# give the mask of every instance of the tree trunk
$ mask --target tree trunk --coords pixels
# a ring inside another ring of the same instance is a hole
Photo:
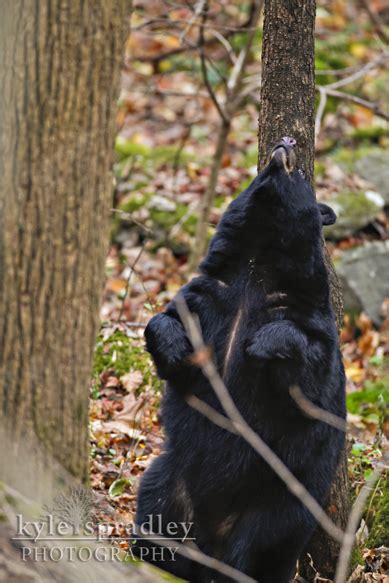
[[[314,40],[315,6],[314,0],[279,0],[275,2],[265,1],[262,55],[262,74],[259,131],[259,167],[265,166],[270,149],[281,137],[290,135],[296,139],[298,148],[298,156],[300,167],[304,169],[309,180],[313,181],[314,161],[314,99],[315,95],[314,72]]]
[[[0,96],[0,166],[2,186],[0,194],[0,413],[15,442],[20,444],[36,437],[73,475],[85,480],[88,474],[88,388],[94,344],[99,322],[99,306],[104,277],[104,266],[109,238],[109,210],[112,192],[111,168],[115,127],[115,104],[118,97],[121,59],[128,28],[129,4],[126,0],[40,0],[25,2],[21,0],[0,0],[0,50],[3,60]]]
[[[283,136],[293,136],[297,141],[299,166],[305,170],[307,177],[313,185],[314,163],[314,99],[315,95],[314,52],[315,0],[265,0],[262,57],[261,107],[259,121],[259,169],[265,165],[271,147]],[[334,575],[340,546],[321,530],[312,540],[307,550],[311,556],[315,567],[322,575],[329,577]],[[328,507],[329,514],[340,527],[345,528],[349,509],[346,457],[344,454],[333,486]],[[342,319],[343,306],[340,284],[326,251],[326,263],[330,278],[332,302],[339,327]],[[303,572],[308,575],[307,561],[303,559]]]

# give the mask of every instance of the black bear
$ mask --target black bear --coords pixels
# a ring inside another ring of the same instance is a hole
[[[324,505],[344,441],[343,433],[321,421],[305,416],[290,395],[290,386],[298,386],[307,398],[321,408],[344,419],[345,415],[345,381],[322,246],[322,225],[332,224],[337,217],[328,206],[316,202],[312,189],[296,165],[295,142],[294,138],[283,138],[272,150],[268,165],[228,207],[199,269],[201,274],[180,290],[190,311],[197,316],[206,345],[210,347],[219,373],[243,417],[290,469],[320,504]],[[141,482],[136,521],[137,525],[147,524],[153,532],[169,537],[184,538],[185,524],[194,524],[190,534],[200,550],[245,573],[261,583],[287,583],[293,575],[296,562],[316,526],[313,516],[243,438],[216,425],[189,406],[185,399],[186,394],[195,395],[222,413],[222,408],[210,384],[190,357],[193,351],[173,299],[164,312],[151,319],[145,331],[147,348],[154,360],[160,377],[167,380],[162,409],[162,419],[166,434],[166,450],[149,468]],[[143,557],[189,581],[232,581],[227,577],[181,557],[151,553],[153,543],[138,538],[134,550]]]

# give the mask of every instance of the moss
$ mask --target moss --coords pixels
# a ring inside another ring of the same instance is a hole
[[[383,481],[382,487],[380,489],[380,496],[377,501],[376,505],[376,509],[367,542],[367,546],[370,548],[376,548],[382,546],[389,547],[389,474],[387,474]]]
[[[152,194],[143,194],[136,192],[125,197],[120,204],[118,208],[122,211],[127,213],[131,213],[145,206],[150,199]]]
[[[177,153],[177,145],[163,145],[151,147],[141,143],[123,138],[122,136],[117,136],[115,144],[115,150],[121,159],[126,159],[134,156],[160,164],[175,160]],[[196,158],[194,154],[185,151],[185,149],[180,152],[180,161],[189,161]]]
[[[242,153],[242,159],[243,157],[242,163],[246,169],[247,168],[256,167],[258,162],[258,147],[257,143],[253,143],[255,144],[251,144],[247,147],[246,147]]]
[[[315,175],[316,177],[321,176],[323,176],[326,169],[326,167],[325,163],[320,161],[316,160],[314,164],[314,169]]]
[[[334,161],[338,163],[344,168],[348,171],[352,171],[354,167],[355,162],[367,155],[377,151],[382,152],[383,151],[375,147],[373,148],[366,145],[362,145],[357,148],[340,148],[335,151],[331,156]]]
[[[350,135],[353,139],[357,139],[367,141],[377,141],[379,138],[389,136],[389,131],[387,128],[379,126],[366,126],[353,129]]]
[[[130,338],[124,333],[120,331],[115,331],[105,342],[101,336],[99,336],[96,344],[95,351],[93,371],[96,380],[106,370],[114,370],[117,376],[121,376],[131,371],[141,371],[144,380],[141,387],[150,386],[157,391],[161,388],[161,382],[155,374],[153,368],[152,362],[144,347],[143,342],[136,338]]]
[[[354,217],[356,218],[368,216],[372,213],[374,214],[377,210],[377,205],[372,201],[365,197],[365,193],[361,192],[345,192],[340,194],[336,198],[336,202],[340,204],[346,216],[353,218]]]
[[[156,208],[150,208],[150,216],[153,222],[159,226],[164,228],[169,229],[174,226],[177,222],[185,216],[188,210],[187,206],[183,204],[177,204],[175,210],[171,212],[170,211],[160,210]]]
[[[358,565],[364,565],[364,561],[363,557],[362,550],[357,544],[353,549],[350,562],[350,572],[353,572]]]
[[[373,412],[378,415],[382,408],[389,406],[389,376],[385,376],[375,381],[367,380],[364,385],[363,390],[350,393],[347,396],[347,407],[349,412],[353,414],[359,414],[365,416]]]

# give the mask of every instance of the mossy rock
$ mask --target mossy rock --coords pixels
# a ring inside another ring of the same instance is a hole
[[[362,310],[371,318],[375,325],[379,326],[382,320],[381,306],[388,292],[389,286],[389,273],[387,268],[389,257],[389,241],[376,241],[344,252],[340,260],[334,264],[342,285],[345,309],[347,312],[356,313]]]
[[[331,154],[331,159],[342,167],[345,171],[350,172],[354,172],[357,161],[376,152],[381,152],[381,149],[364,144],[358,146],[360,147],[348,148],[344,147],[338,148]]]
[[[366,180],[370,182],[384,198],[386,204],[389,204],[389,152],[384,150],[374,150],[363,156],[356,162],[355,167],[356,172]]]
[[[375,219],[384,206],[384,200],[382,196],[377,193],[369,191],[365,192],[344,192],[339,194],[331,200],[327,202],[333,209],[337,215],[337,222],[331,226],[325,228],[325,237],[332,239],[340,239],[350,236],[358,230],[366,226]]]

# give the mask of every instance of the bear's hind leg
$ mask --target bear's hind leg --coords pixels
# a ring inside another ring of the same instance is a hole
[[[138,498],[138,506],[136,518],[136,536],[132,551],[134,555],[162,569],[166,570],[179,577],[191,580],[194,567],[193,563],[179,554],[173,540],[180,542],[185,536],[187,540],[194,537],[191,521],[191,502],[183,482],[176,477],[169,453],[164,453],[157,458],[146,472],[141,482]],[[164,538],[171,538],[171,549],[156,543],[141,536],[152,530],[155,541]]]
[[[279,513],[275,512],[271,505],[267,508],[247,511],[241,518],[231,533],[226,550],[220,560],[230,565],[261,583],[289,583],[294,574],[297,560],[303,549],[312,531],[314,524],[308,512],[297,501],[291,502]],[[230,579],[219,574],[213,578],[218,583],[230,583]],[[285,515],[283,522],[278,522]]]

